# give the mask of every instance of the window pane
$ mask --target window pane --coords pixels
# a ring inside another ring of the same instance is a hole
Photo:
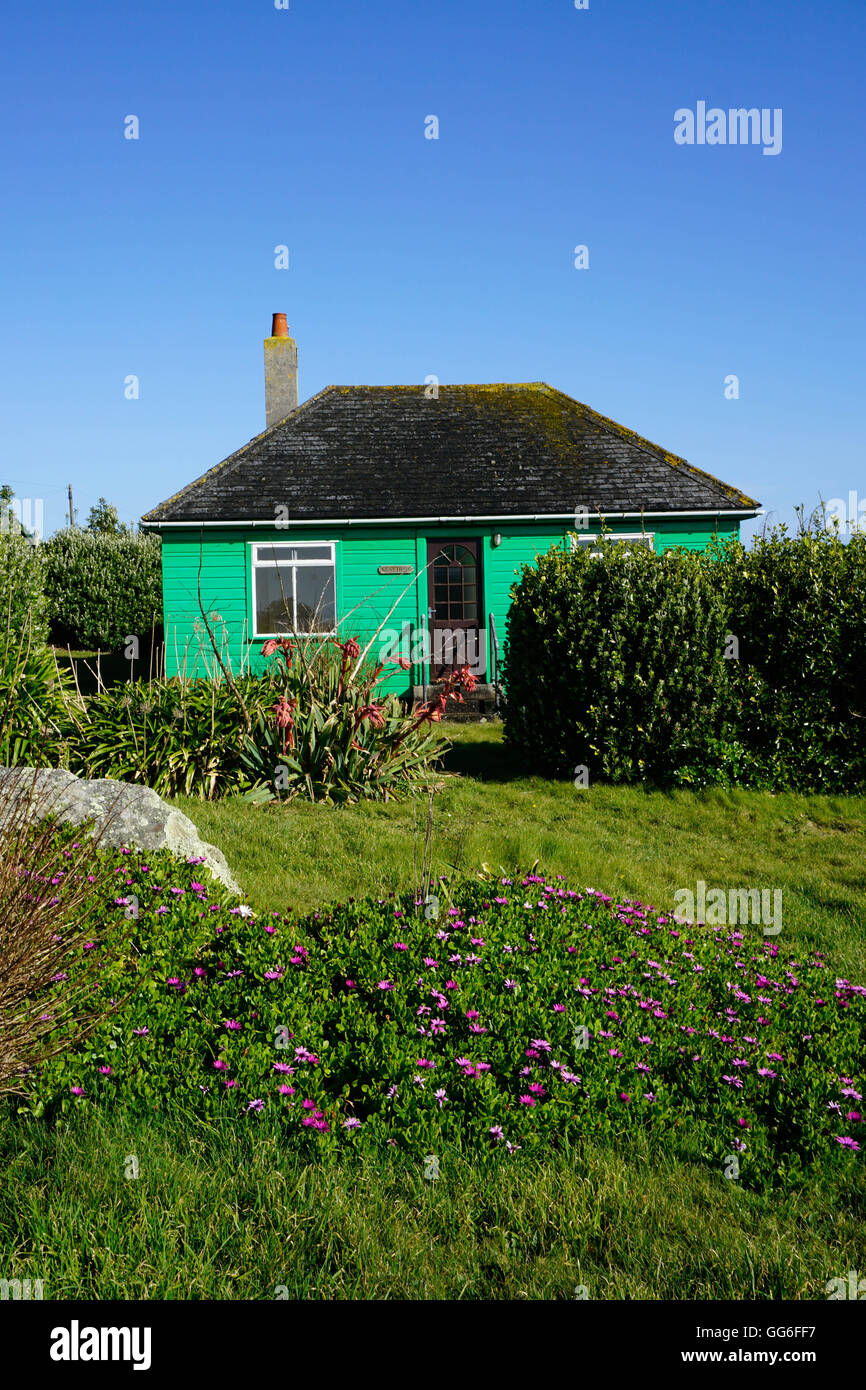
[[[295,558],[299,561],[326,560],[330,561],[331,557],[331,547],[327,545],[299,545],[295,545]]]
[[[255,558],[257,562],[271,562],[290,561],[294,556],[295,546],[286,544],[255,545]]]
[[[285,633],[293,631],[292,598],[292,572],[289,566],[256,569],[255,583],[256,605],[255,624],[257,633]]]
[[[334,569],[330,566],[313,566],[296,568],[297,618],[299,632],[329,632],[334,630],[336,605],[335,596]]]
[[[331,560],[331,548],[327,545],[319,545],[296,543],[270,543],[255,545],[255,559],[257,563],[263,563],[286,562],[294,560],[302,561]]]

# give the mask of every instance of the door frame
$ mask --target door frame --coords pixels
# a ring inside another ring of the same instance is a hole
[[[482,649],[482,634],[486,632],[484,609],[483,536],[477,533],[470,536],[448,535],[426,538],[427,587],[426,591],[425,622],[429,643],[427,667],[428,684],[434,684],[443,677],[436,672],[448,670],[446,663],[437,663],[435,659],[434,631],[441,630],[475,632],[475,650],[473,659],[469,660],[470,669],[481,678],[484,662],[484,653]],[[451,619],[439,620],[435,619],[434,559],[441,547],[459,544],[474,553],[476,570],[476,619]],[[471,645],[467,637],[466,650]]]

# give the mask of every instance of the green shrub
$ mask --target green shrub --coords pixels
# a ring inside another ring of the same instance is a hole
[[[584,765],[592,778],[631,782],[643,780],[705,785],[716,762],[711,741],[722,723],[726,681],[723,653],[726,624],[724,605],[700,555],[681,550],[658,556],[642,546],[629,550],[601,539],[602,559],[593,558],[585,547],[572,552],[554,548],[525,570],[512,591],[505,662],[506,739],[535,770],[554,775],[570,774]]]
[[[171,1107],[230,1125],[274,1122],[295,1151],[317,1153],[355,1146],[382,1156],[397,1148],[420,1158],[452,1146],[469,1154],[496,1148],[543,1159],[587,1137],[612,1142],[635,1141],[721,1171],[737,1155],[745,1186],[800,1178],[810,1169],[851,1169],[861,1144],[866,988],[833,977],[821,954],[793,960],[756,930],[747,943],[740,929],[682,925],[662,911],[534,875],[436,887],[438,910],[410,896],[348,903],[304,918],[255,916],[164,855],[125,855],[122,898],[105,913],[138,912],[129,966],[149,973],[120,1018],[101,1028],[82,1052],[64,1056],[34,1079],[29,1108],[41,1113],[78,1105],[120,1106],[141,1114]]]
[[[791,539],[781,526],[747,550],[736,540],[713,544],[705,554],[673,549],[659,556],[639,546],[630,551],[600,540],[601,558],[554,549],[525,570],[513,589],[506,652],[506,739],[525,760],[545,773],[565,775],[584,765],[592,778],[700,786],[715,783],[842,792],[866,790],[866,536],[854,535],[848,544],[816,526]]]
[[[121,683],[72,704],[63,731],[63,753],[72,771],[90,777],[110,777],[148,785],[165,797],[184,795],[211,800],[230,793],[247,792],[257,801],[296,796],[313,800],[345,801],[361,796],[396,797],[429,780],[431,762],[444,746],[428,733],[429,723],[439,718],[442,698],[407,715],[395,697],[374,698],[375,669],[354,675],[342,646],[309,642],[294,644],[295,664],[276,669],[260,676],[189,680],[177,677]]]
[[[122,535],[81,532],[67,529],[57,533],[43,544],[45,584],[52,627],[75,645],[87,648],[115,649],[121,647],[128,635],[136,635],[142,643],[148,640],[153,627],[162,623],[161,548],[159,538],[150,534]]]
[[[18,634],[27,626],[35,643],[45,642],[48,633],[44,567],[44,547],[32,544],[7,523],[5,527],[0,526],[0,632],[8,626]],[[5,515],[0,505],[0,519]]]
[[[83,709],[76,709],[69,740],[69,764],[72,771],[90,777],[108,777],[145,784],[169,799],[180,794],[209,800],[253,786],[240,761],[244,731],[237,699],[224,681],[186,680],[177,677],[124,683],[84,698]],[[246,676],[237,680],[238,687],[253,716],[274,696],[268,681]]]
[[[858,790],[866,787],[866,535],[855,533],[847,544],[829,530],[813,526],[790,538],[782,525],[765,537],[756,537],[750,551],[733,544],[715,548],[707,561],[723,586],[730,632],[739,638],[739,659],[727,662],[732,686],[732,726],[752,784],[822,791]],[[728,747],[722,750],[723,762],[732,754]]]

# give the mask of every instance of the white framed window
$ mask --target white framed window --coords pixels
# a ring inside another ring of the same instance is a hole
[[[616,533],[606,535],[605,539],[609,542],[617,544],[626,544],[628,549],[638,544],[654,551],[654,533]],[[603,551],[592,548],[598,544],[599,535],[582,536],[570,532],[569,537],[572,552],[582,548],[589,548],[592,557],[599,557]]]
[[[332,636],[336,631],[336,595],[335,544],[331,542],[289,543],[278,542],[252,544],[252,605],[254,637],[276,637],[294,634]]]

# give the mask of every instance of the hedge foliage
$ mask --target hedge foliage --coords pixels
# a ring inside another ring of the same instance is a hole
[[[16,635],[27,629],[33,642],[43,642],[47,636],[47,602],[45,594],[44,547],[33,545],[18,531],[8,525],[0,528],[0,632],[5,632],[8,626]]]
[[[639,546],[631,550],[601,539],[601,557],[555,548],[525,569],[512,591],[505,665],[507,741],[532,767],[551,775],[571,775],[584,766],[590,779],[698,786],[720,783],[828,791],[866,790],[866,536],[856,535],[845,545],[836,534],[814,528],[790,538],[782,525],[747,550],[737,541],[715,542],[705,554],[674,549],[659,555]]]
[[[87,648],[120,649],[129,634],[137,635],[142,642],[149,638],[152,628],[162,623],[161,546],[159,538],[150,534],[118,535],[66,530],[57,533],[41,546],[49,617],[53,628],[61,630],[71,642]]]

